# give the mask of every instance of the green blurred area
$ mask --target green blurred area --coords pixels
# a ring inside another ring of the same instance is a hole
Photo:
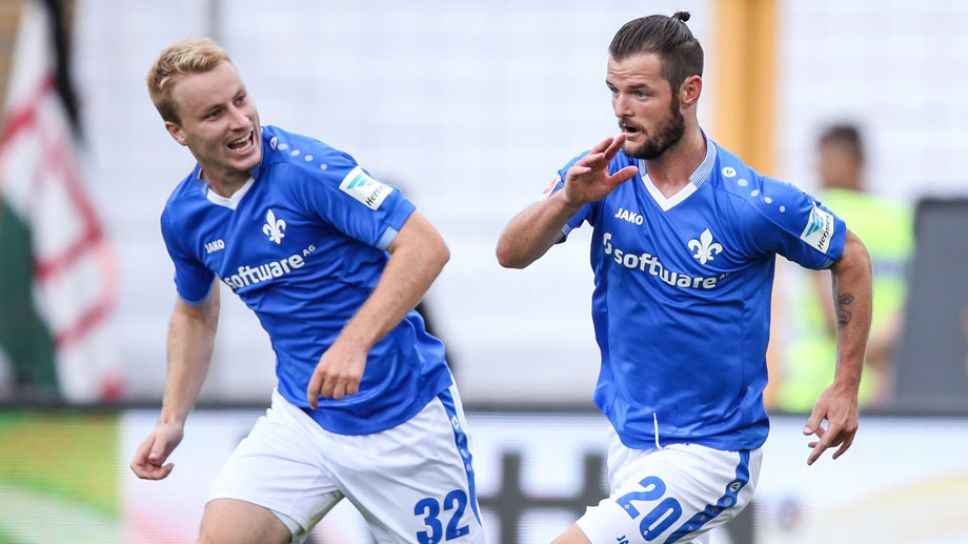
[[[19,542],[12,537],[13,536],[8,535],[4,532],[2,527],[0,527],[0,544],[19,544]]]
[[[120,416],[116,414],[96,414],[67,411],[54,412],[33,409],[0,410],[0,488],[14,488],[26,490],[89,508],[109,518],[120,518],[119,429]],[[0,544],[11,542],[0,531]]]

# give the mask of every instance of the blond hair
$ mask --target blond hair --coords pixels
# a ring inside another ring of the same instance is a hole
[[[171,45],[164,49],[149,71],[146,79],[150,98],[164,120],[179,124],[180,120],[171,94],[174,83],[181,77],[188,74],[203,73],[210,71],[224,61],[232,62],[229,55],[222,47],[209,38],[198,38],[185,40]]]

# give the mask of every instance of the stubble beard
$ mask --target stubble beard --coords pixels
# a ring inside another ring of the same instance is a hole
[[[685,123],[684,118],[676,102],[672,101],[670,105],[668,121],[660,125],[654,137],[646,139],[638,149],[629,149],[627,143],[624,150],[626,155],[636,159],[653,160],[657,159],[668,149],[680,141],[685,133]]]

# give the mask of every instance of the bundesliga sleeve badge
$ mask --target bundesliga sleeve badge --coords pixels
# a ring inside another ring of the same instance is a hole
[[[827,212],[814,205],[811,211],[806,225],[800,237],[805,242],[812,247],[823,253],[827,252],[829,245],[834,233],[835,225],[833,216]]]
[[[393,188],[378,181],[369,176],[361,167],[357,166],[350,171],[344,178],[340,184],[340,190],[362,203],[372,210],[377,210],[383,202],[392,192]]]
[[[558,183],[561,181],[561,177],[562,176],[558,175],[545,187],[539,200],[544,200],[550,197]]]

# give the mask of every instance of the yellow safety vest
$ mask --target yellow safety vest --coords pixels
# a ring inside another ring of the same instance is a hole
[[[873,307],[871,335],[877,334],[903,306],[906,294],[906,267],[913,249],[913,225],[911,212],[903,206],[872,195],[849,190],[833,189],[822,194],[823,203],[844,220],[850,230],[864,242],[872,259],[873,271]],[[836,338],[828,332],[821,297],[811,283],[810,288],[797,290],[802,294],[793,304],[798,330],[783,359],[782,374],[777,399],[780,408],[793,412],[809,412],[822,391],[832,383],[836,361]],[[868,402],[875,388],[873,372],[864,371],[860,387],[859,402],[862,407]]]

